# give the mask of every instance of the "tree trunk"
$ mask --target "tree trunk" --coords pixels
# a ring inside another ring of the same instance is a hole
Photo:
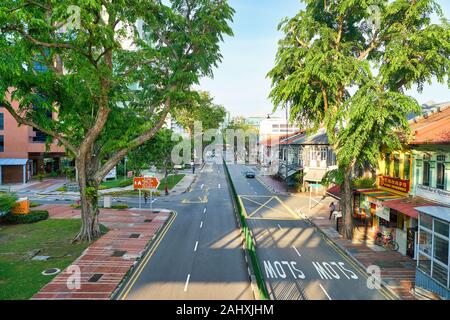
[[[78,181],[80,189],[81,213],[82,226],[80,231],[74,240],[74,242],[92,242],[101,236],[100,226],[98,220],[99,213],[98,200],[98,193],[99,183],[92,179],[99,166],[98,160],[92,157],[86,157],[90,160],[83,157],[76,160],[76,164],[78,172]]]
[[[352,182],[352,172],[353,166],[352,164],[345,168],[344,169],[344,179],[343,188],[341,194],[342,198],[341,201],[343,220],[343,231],[342,229],[343,234],[346,239],[352,239],[353,235],[353,194],[351,182]]]

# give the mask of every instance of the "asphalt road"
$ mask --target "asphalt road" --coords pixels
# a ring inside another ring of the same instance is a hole
[[[282,300],[382,300],[390,297],[385,290],[371,289],[367,285],[368,274],[357,265],[317,230],[306,220],[302,220],[296,213],[296,208],[291,208],[286,205],[286,196],[276,196],[266,189],[258,180],[245,178],[245,173],[249,168],[243,165],[229,165],[229,170],[237,191],[246,210],[248,224],[252,231],[257,243],[257,254],[271,299]],[[307,200],[303,198],[303,203],[299,203],[298,207],[308,207]]]
[[[223,165],[207,164],[202,171],[197,170],[198,176],[192,187],[190,192],[178,196],[162,197],[156,201],[155,207],[162,207],[174,210],[177,214],[159,243],[149,250],[148,260],[142,269],[138,269],[119,296],[119,299],[184,299],[188,300],[193,299],[222,300],[253,299],[253,293],[250,284],[247,265],[245,261],[240,236],[232,206],[231,197],[225,177]]]

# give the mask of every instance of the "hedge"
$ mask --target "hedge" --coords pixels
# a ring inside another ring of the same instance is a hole
[[[46,220],[49,216],[49,215],[48,211],[40,210],[35,210],[37,211],[32,211],[31,210],[29,214],[14,214],[10,213],[6,215],[3,219],[5,222],[13,224],[25,224],[34,223],[39,221]]]

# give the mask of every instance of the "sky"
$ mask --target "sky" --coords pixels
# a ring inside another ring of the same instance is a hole
[[[234,36],[225,38],[221,46],[221,51],[223,59],[219,66],[214,71],[214,78],[205,78],[201,80],[200,89],[210,91],[216,103],[222,105],[234,116],[265,116],[273,112],[273,105],[268,98],[271,87],[271,81],[265,76],[273,68],[279,40],[284,35],[276,29],[283,17],[292,17],[305,6],[298,0],[229,0],[230,4],[236,11],[232,25]],[[412,90],[407,92],[421,103],[425,103],[432,100],[436,102],[450,101],[450,89],[445,85],[434,83],[425,87],[422,93]],[[450,20],[450,0],[438,0],[446,17]],[[283,114],[277,111],[274,116]]]

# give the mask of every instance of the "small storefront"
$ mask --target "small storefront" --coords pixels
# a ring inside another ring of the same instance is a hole
[[[425,207],[415,207],[419,214],[419,218],[418,257],[416,272],[416,286],[432,292],[440,296],[445,299],[450,299],[450,276],[449,272],[450,268],[449,258],[450,254],[449,247],[450,225],[450,208],[438,206],[429,206]]]

